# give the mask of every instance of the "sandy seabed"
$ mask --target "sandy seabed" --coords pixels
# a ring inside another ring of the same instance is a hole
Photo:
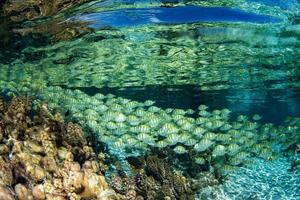
[[[199,192],[198,199],[200,200],[204,199],[225,200],[300,200],[300,174],[295,172],[290,172],[289,170],[290,166],[287,160],[282,158],[275,161],[269,162],[259,159],[254,159],[255,164],[251,167],[247,168],[244,167],[230,173],[229,178],[223,185],[216,187],[211,187],[207,188],[200,193]]]

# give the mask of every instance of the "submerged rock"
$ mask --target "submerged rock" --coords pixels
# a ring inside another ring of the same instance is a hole
[[[109,188],[102,173],[103,169],[99,167],[104,165],[98,159],[92,148],[88,145],[83,135],[82,129],[79,125],[71,123],[66,124],[59,113],[52,115],[48,109],[46,104],[40,106],[36,113],[32,118],[31,99],[26,97],[23,98],[13,97],[11,101],[7,103],[0,99],[0,132],[1,136],[0,145],[2,150],[0,153],[0,199],[14,199],[14,195],[19,199],[87,199],[115,199],[115,192]]]
[[[191,179],[186,177],[180,172],[172,168],[170,163],[165,159],[160,158],[155,155],[143,157],[135,158],[129,158],[128,161],[131,167],[132,172],[132,176],[128,176],[120,171],[117,173],[111,176],[112,181],[111,182],[113,188],[126,199],[155,199],[190,200],[195,199],[194,195],[198,188],[194,188],[191,184],[192,183]]]

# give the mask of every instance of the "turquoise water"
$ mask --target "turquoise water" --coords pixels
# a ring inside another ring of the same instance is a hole
[[[300,185],[299,166],[291,171],[291,163],[295,160],[299,161],[300,143],[300,32],[299,18],[300,6],[298,1],[244,0],[212,1],[160,1],[154,0],[130,1],[106,0],[87,3],[53,17],[15,24],[7,23],[2,24],[0,44],[0,77],[2,94],[8,97],[12,92],[29,94],[48,102],[49,106],[66,114],[66,119],[80,123],[85,129],[88,138],[93,138],[95,143],[102,144],[102,148],[112,156],[120,160],[124,171],[130,174],[126,158],[131,157],[142,156],[153,153],[153,149],[167,150],[169,160],[174,160],[173,167],[194,179],[199,172],[208,171],[226,176],[224,183],[214,187],[209,187],[198,192],[198,199],[276,199],[300,200]],[[116,168],[112,164],[111,172]],[[208,105],[204,108],[199,105]]]

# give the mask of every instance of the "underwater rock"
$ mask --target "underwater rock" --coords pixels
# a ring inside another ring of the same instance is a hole
[[[116,191],[124,196],[128,199],[174,199],[186,200],[195,199],[194,195],[195,191],[191,189],[190,180],[184,176],[178,171],[173,170],[170,165],[167,161],[156,156],[150,156],[146,157],[134,158],[128,159],[133,173],[134,174],[130,177],[123,173],[114,174],[112,177],[112,186]]]
[[[205,188],[209,186],[214,186],[219,184],[219,182],[215,177],[214,175],[208,172],[202,172],[204,173],[199,173],[197,177],[194,179],[193,180],[193,187],[198,189],[200,191]]]
[[[99,166],[103,166],[99,161],[96,155],[85,139],[81,128],[79,125],[71,123],[66,124],[63,120],[59,113],[52,115],[48,109],[46,104],[41,104],[35,114],[32,108],[31,98],[26,97],[13,97],[9,104],[1,100],[0,123],[2,138],[0,145],[9,147],[7,151],[2,151],[0,157],[0,199],[14,199],[14,195],[19,199],[36,199],[40,200],[47,199],[115,199],[115,192],[109,188]]]
[[[18,183],[20,184],[17,184],[14,188],[14,190],[18,199],[20,200],[24,200],[33,199],[33,196],[32,195],[28,190],[25,185]],[[34,192],[34,189],[33,190]]]
[[[7,200],[14,200],[12,192],[7,188],[0,186],[0,199]]]
[[[43,186],[44,185],[36,185],[34,188],[33,186],[32,193],[35,199],[41,200],[45,199],[45,192]]]
[[[11,168],[12,168],[10,164],[10,162],[9,164],[6,160],[5,161],[3,157],[0,157],[0,182],[2,186],[8,186],[12,185],[13,181],[13,172]]]

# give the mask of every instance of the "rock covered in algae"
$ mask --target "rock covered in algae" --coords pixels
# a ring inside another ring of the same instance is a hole
[[[71,123],[67,124],[63,121],[59,113],[52,115],[45,104],[40,107],[34,117],[30,116],[32,112],[31,107],[31,99],[26,97],[19,98],[14,96],[11,101],[7,103],[0,99],[0,132],[1,136],[0,145],[2,150],[0,154],[0,199],[36,199],[40,200],[47,199],[73,200],[78,199],[114,199],[115,195],[114,191],[110,189],[101,172],[99,160],[83,136],[80,126]]]

